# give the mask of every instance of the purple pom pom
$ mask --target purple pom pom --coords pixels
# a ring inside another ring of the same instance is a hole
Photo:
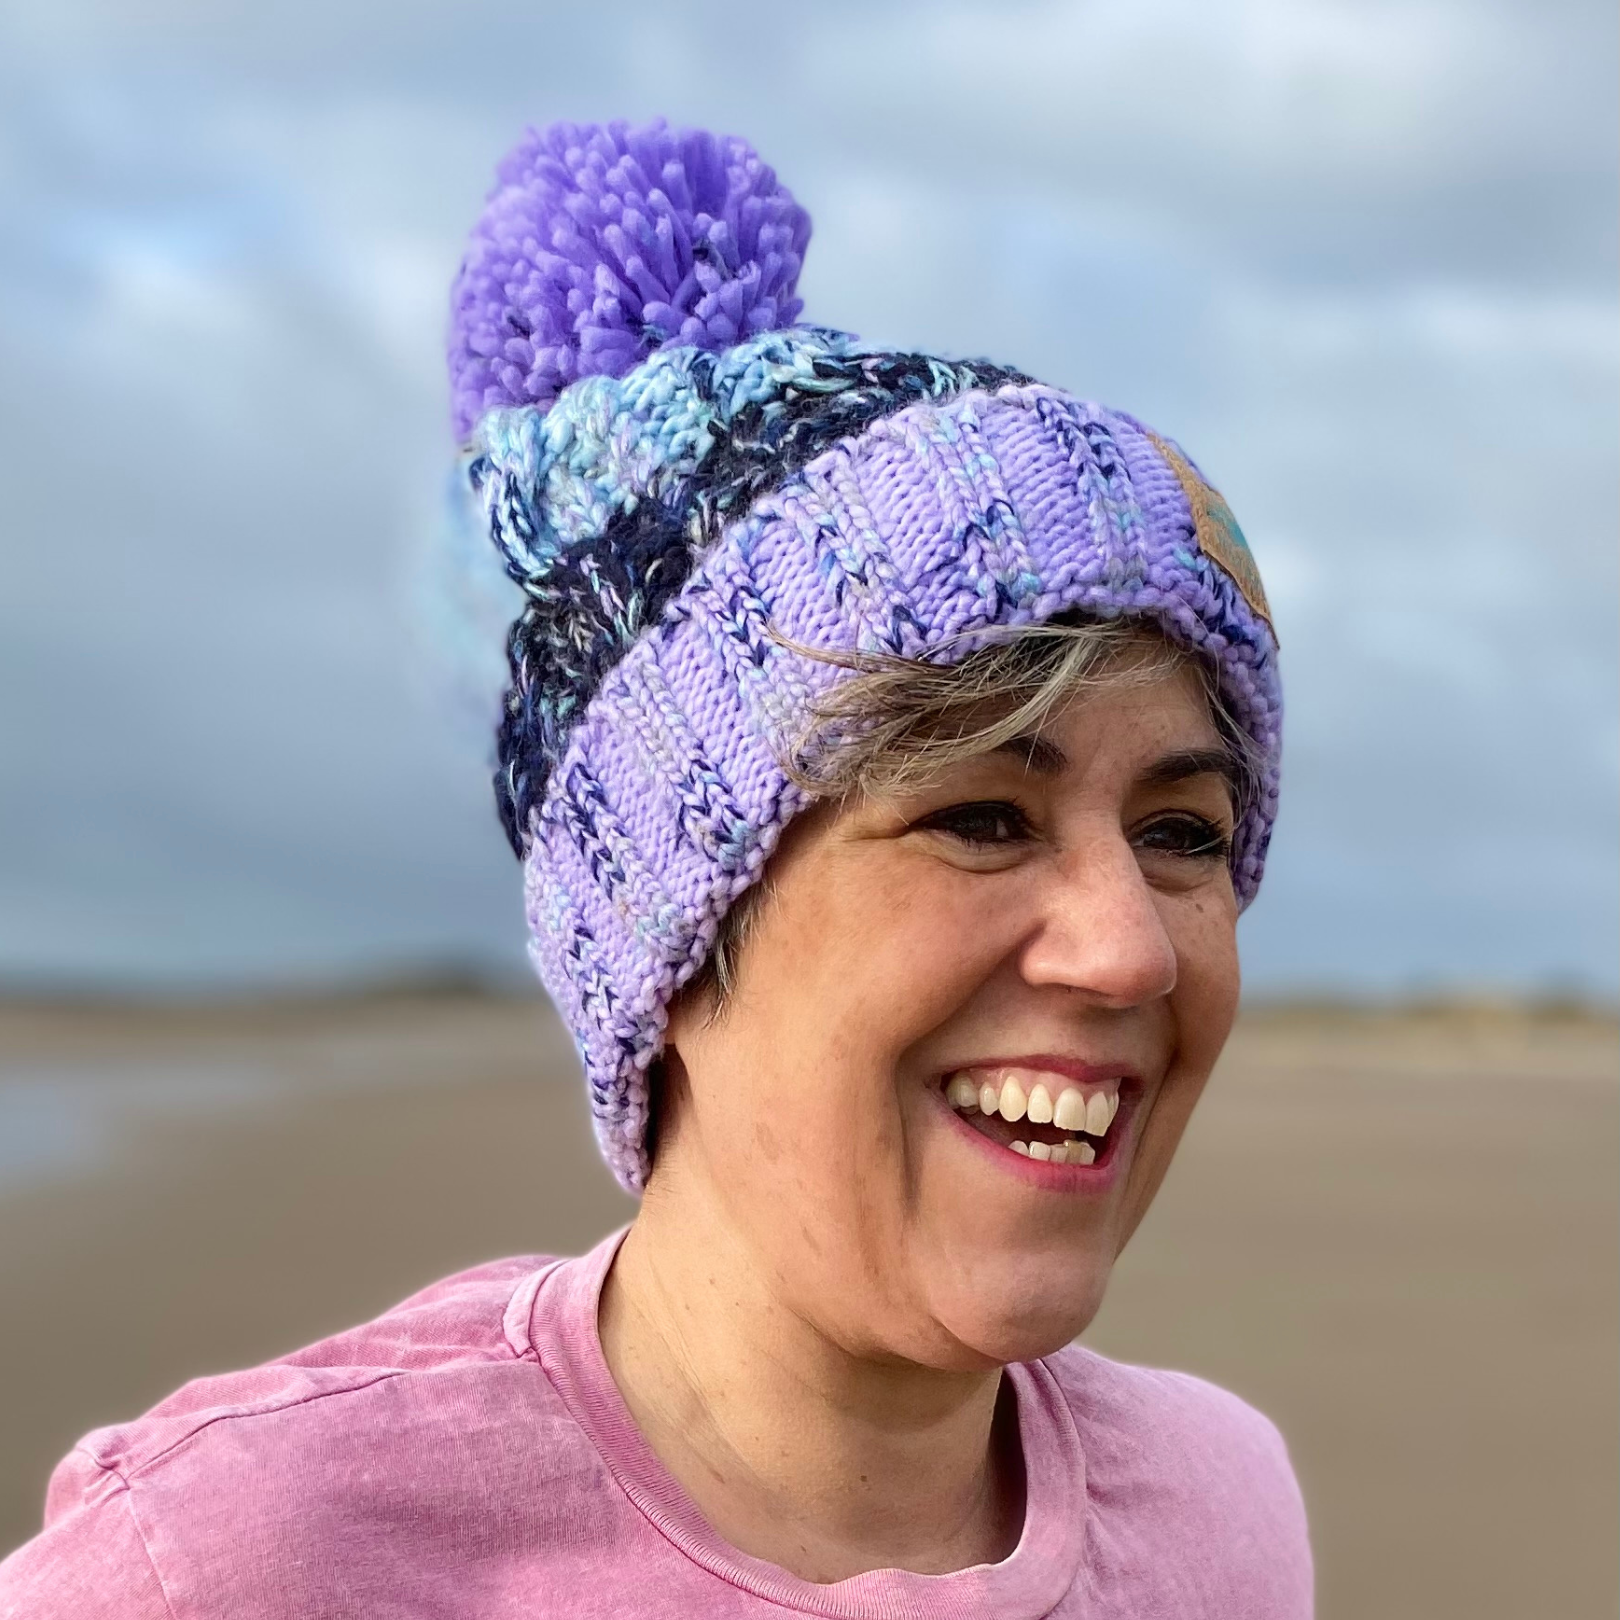
[[[449,361],[455,427],[463,439],[486,410],[516,405],[548,406],[574,379],[595,374],[622,375],[659,347],[682,345],[719,349],[794,323],[803,307],[794,290],[810,232],[810,217],[745,141],[697,130],[672,130],[662,120],[644,127],[558,124],[542,132],[531,130],[501,165],[453,287]]]

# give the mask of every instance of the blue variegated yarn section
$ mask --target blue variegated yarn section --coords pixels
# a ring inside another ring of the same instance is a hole
[[[511,680],[498,737],[497,801],[508,836],[518,854],[526,848],[529,821],[575,722],[606,674],[683,586],[695,558],[729,518],[830,445],[913,403],[1023,380],[1022,374],[984,362],[950,362],[928,355],[863,352],[851,336],[827,329],[804,327],[767,333],[722,352],[682,346],[657,352],[623,377],[589,376],[569,386],[551,405],[496,408],[481,419],[464,471],[505,567],[527,600],[507,640]]]
[[[723,353],[688,346],[661,351],[623,377],[591,376],[569,387],[550,407],[522,406],[493,410],[480,421],[470,473],[488,505],[492,536],[512,576],[521,586],[544,577],[566,549],[601,539],[611,518],[646,500],[675,504],[717,440],[746,407],[760,407],[768,417],[783,410],[791,390],[812,396],[850,386],[847,371],[828,371],[829,362],[844,362],[854,348],[850,336],[822,328],[769,333]]]

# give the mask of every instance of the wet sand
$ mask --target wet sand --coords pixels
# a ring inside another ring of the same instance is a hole
[[[1620,1333],[1620,1065],[1615,1024],[1595,1017],[1480,1010],[1375,1015],[1301,1009],[1249,1015],[1240,1026],[1160,1199],[1122,1263],[1089,1343],[1111,1355],[1194,1370],[1234,1389],[1270,1412],[1288,1437],[1312,1512],[1323,1620],[1516,1620],[1612,1616],[1616,1597],[1616,1348]],[[596,1161],[565,1041],[540,1003],[446,994],[191,1012],[0,1006],[0,1550],[32,1533],[50,1463],[85,1429],[137,1412],[189,1376],[259,1360],[360,1319],[455,1267],[513,1252],[577,1252],[632,1211]]]

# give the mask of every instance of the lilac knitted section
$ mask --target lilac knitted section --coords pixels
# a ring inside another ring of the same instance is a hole
[[[525,889],[532,958],[583,1056],[598,1139],[616,1177],[631,1191],[645,1184],[649,1068],[662,1046],[669,1000],[706,960],[725,912],[760,875],[784,827],[806,802],[781,765],[811,696],[845,673],[785,647],[777,636],[813,649],[925,655],[953,636],[953,657],[988,639],[973,634],[1047,620],[1067,610],[1142,618],[1211,662],[1231,710],[1265,760],[1261,790],[1236,832],[1232,872],[1241,904],[1258,886],[1276,806],[1281,712],[1273,637],[1249,554],[1224,505],[1180,452],[1134,420],[1037,384],[1017,382],[906,406],[829,448],[754,501],[700,555],[655,622],[641,627],[580,711],[529,821]]]

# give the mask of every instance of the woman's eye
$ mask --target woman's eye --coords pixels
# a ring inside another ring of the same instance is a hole
[[[1020,842],[1030,835],[1030,824],[1023,811],[1011,803],[995,801],[957,805],[935,812],[916,824],[921,829],[942,832],[964,843],[978,848]]]
[[[1158,817],[1137,833],[1134,842],[1141,848],[1191,859],[1229,859],[1232,839],[1221,827],[1203,816],[1183,812]]]

